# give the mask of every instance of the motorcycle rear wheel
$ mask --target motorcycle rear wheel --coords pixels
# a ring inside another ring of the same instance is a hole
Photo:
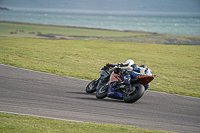
[[[98,84],[99,81],[100,80],[96,79],[92,81],[87,85],[86,90],[87,93],[92,93],[96,91],[96,88]]]
[[[105,85],[101,87],[97,90],[96,95],[97,100],[98,99],[102,99],[106,97],[107,95],[108,89],[108,85]]]
[[[139,84],[135,84],[131,86],[136,88],[134,92],[128,95],[129,94],[123,93],[123,100],[128,103],[132,103],[135,102],[140,99],[143,95],[145,91],[145,87],[141,84],[137,83]]]

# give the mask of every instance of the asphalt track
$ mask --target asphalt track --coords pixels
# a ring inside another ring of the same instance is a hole
[[[95,94],[88,94],[85,92],[85,88],[89,81],[55,75],[8,66],[0,64],[0,112],[6,112],[29,115],[38,116],[49,118],[66,119],[64,120],[80,121],[98,123],[106,123],[127,125],[131,125],[146,129],[171,131],[183,133],[200,133],[200,98],[195,98],[150,91],[146,91],[143,97],[135,103],[131,104],[123,102],[125,101],[106,98],[101,100],[97,99],[96,98]]]

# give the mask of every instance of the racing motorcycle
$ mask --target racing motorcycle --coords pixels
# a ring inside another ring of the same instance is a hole
[[[100,77],[96,79],[95,79],[89,83],[86,87],[86,92],[89,93],[94,93],[96,91],[102,86],[106,85],[109,81],[109,79],[114,67],[124,66],[128,65],[124,63],[119,63],[117,64],[107,64],[107,68],[106,66],[103,66],[100,72]]]
[[[152,71],[151,70],[147,68],[143,69],[144,70],[143,74],[137,74],[139,75],[132,79],[131,80],[131,76],[127,68],[121,72],[121,76],[123,80],[120,82],[116,88],[113,88],[111,84],[107,83],[98,89],[96,93],[96,98],[101,99],[105,98],[106,97],[117,99],[123,99],[125,102],[130,103],[136,102],[138,100],[142,97],[146,89],[147,90],[149,87],[151,82],[154,78],[157,75],[152,75]]]

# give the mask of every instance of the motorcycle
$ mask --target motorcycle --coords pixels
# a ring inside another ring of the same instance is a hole
[[[113,64],[110,66],[109,67],[103,66],[100,72],[100,77],[96,79],[95,79],[89,83],[86,87],[86,92],[89,93],[94,93],[96,91],[102,86],[106,85],[109,81],[110,76],[113,70],[113,67],[117,67],[120,66],[125,65],[127,64],[120,63],[118,64]]]
[[[117,99],[123,99],[125,102],[130,103],[136,102],[138,100],[142,97],[146,89],[147,90],[149,87],[151,82],[154,78],[157,75],[152,75],[152,74],[151,70],[147,68],[148,69],[142,69],[145,70],[144,73],[145,74],[137,74],[139,75],[132,79],[131,80],[131,76],[126,67],[125,69],[127,70],[123,70],[121,74],[122,79],[123,79],[118,85],[116,88],[113,88],[111,84],[108,83],[103,86],[97,90],[96,94],[96,98],[98,99],[102,99],[106,97]]]

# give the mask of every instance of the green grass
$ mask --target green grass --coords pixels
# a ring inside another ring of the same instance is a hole
[[[85,133],[168,133],[170,132],[163,131],[149,130],[141,129],[137,127],[132,126],[128,126],[109,124],[96,124],[92,123],[74,122],[60,120],[50,119],[36,117],[17,115],[8,114],[4,113],[0,113],[0,132],[3,133],[33,133],[37,132],[54,133],[52,132],[61,133],[78,133],[76,132]]]
[[[24,38],[0,37],[0,63],[25,68],[60,75],[84,79],[92,80],[98,77],[101,67],[108,63],[115,63],[124,62],[128,59],[133,59],[138,65],[145,64],[158,76],[153,81],[149,89],[151,90],[175,94],[177,94],[195,97],[200,97],[200,76],[198,72],[200,71],[200,46],[176,45],[169,45],[147,44],[138,43],[118,42],[90,41],[68,40],[47,40]]]

